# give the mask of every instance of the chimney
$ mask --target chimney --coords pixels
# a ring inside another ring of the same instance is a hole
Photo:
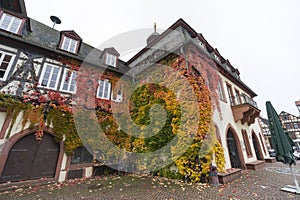
[[[295,101],[295,104],[298,109],[298,110],[300,114],[300,99],[299,101]]]

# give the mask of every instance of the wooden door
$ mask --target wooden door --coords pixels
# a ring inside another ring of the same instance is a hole
[[[56,168],[60,149],[58,144],[50,134],[45,133],[42,139],[40,142],[36,141],[34,134],[30,134],[22,138],[17,142],[13,146],[10,151],[1,177],[0,182],[15,181],[26,180],[30,180],[42,178],[47,178],[54,177],[55,175]]]
[[[236,141],[236,140],[233,133],[229,129],[227,136],[228,151],[229,153],[231,165],[232,168],[241,168],[241,162],[240,157],[237,146]]]
[[[252,138],[254,149],[256,154],[257,160],[262,160],[262,159],[259,149],[259,143],[257,142],[259,142],[257,138],[254,134],[252,134]]]

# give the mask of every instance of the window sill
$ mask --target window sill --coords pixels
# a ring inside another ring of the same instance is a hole
[[[70,162],[70,167],[69,168],[70,170],[79,169],[85,167],[91,167],[95,164],[92,162],[88,163],[84,163],[72,164]]]
[[[56,49],[63,52],[76,56],[78,56],[78,52],[75,52],[75,53],[62,49],[59,47],[56,48]]]

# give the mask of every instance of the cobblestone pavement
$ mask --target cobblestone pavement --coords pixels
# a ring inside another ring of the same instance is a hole
[[[241,178],[237,179],[229,184],[221,185],[217,187],[210,186],[206,184],[186,184],[180,181],[172,180],[158,177],[146,176],[128,175],[124,176],[98,177],[91,179],[83,179],[71,180],[61,184],[53,184],[20,188],[0,193],[0,200],[17,199],[23,200],[28,199],[36,199],[43,200],[54,199],[61,200],[65,199],[76,200],[89,199],[112,200],[119,199],[126,200],[137,199],[154,200],[158,199],[167,200],[211,199],[243,199],[296,199],[300,199],[300,195],[280,191],[281,188],[288,184],[295,185],[292,176],[288,170],[288,165],[278,163],[266,163],[265,167],[256,171],[248,170],[243,170]],[[300,182],[300,162],[294,167],[296,172],[298,181]]]

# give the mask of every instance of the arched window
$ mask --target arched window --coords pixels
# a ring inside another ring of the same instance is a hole
[[[248,134],[247,134],[246,130],[242,130],[242,134],[245,146],[246,152],[248,157],[253,157],[253,155],[251,149],[250,143],[248,138]]]

